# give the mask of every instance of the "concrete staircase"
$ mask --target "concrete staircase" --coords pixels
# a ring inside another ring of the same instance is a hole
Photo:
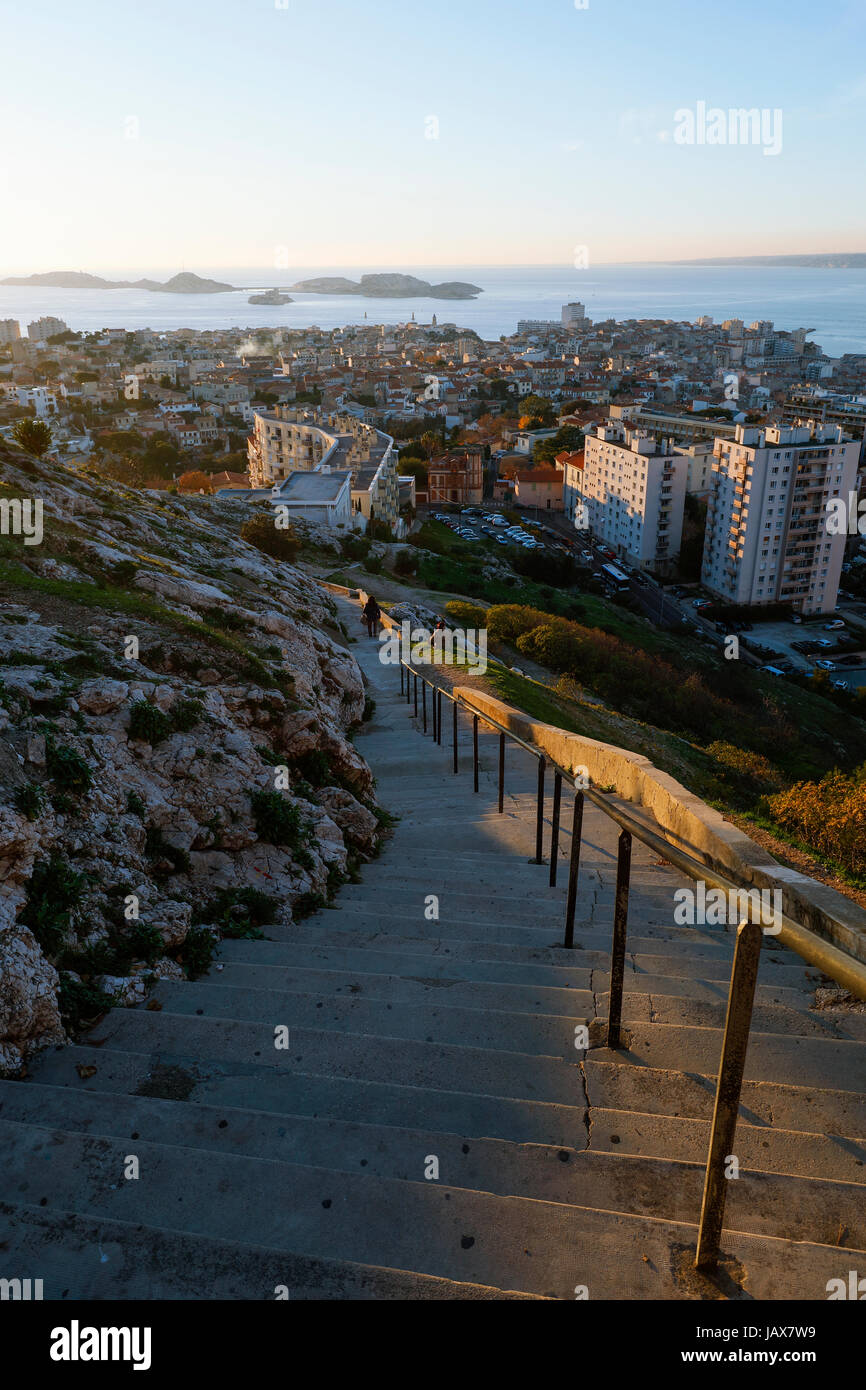
[[[26,1082],[0,1082],[1,1275],[42,1277],[49,1298],[289,1298],[415,1299],[588,1298],[826,1298],[827,1280],[866,1273],[866,1016],[814,1010],[815,972],[770,941],[765,945],[737,1139],[741,1176],[729,1184],[723,1264],[713,1283],[691,1269],[734,937],[723,928],[674,926],[672,895],[683,879],[634,841],[623,1050],[603,1047],[618,828],[601,812],[587,805],[574,951],[561,949],[571,797],[564,798],[560,886],[551,890],[534,854],[535,759],[508,746],[505,815],[496,813],[497,736],[481,732],[481,793],[472,794],[470,726],[461,718],[462,772],[452,775],[450,747],[425,740],[400,695],[397,670],[380,666],[375,644],[357,646],[378,711],[357,742],[377,776],[380,801],[402,818],[385,851],[329,910],[261,941],[224,942],[218,970],[196,983],[163,983],[155,993],[161,1009],[114,1010],[83,1044],[43,1056]],[[590,1049],[575,1049],[575,1028],[590,1024]],[[274,1029],[288,1027],[289,1049],[274,1048]],[[138,1159],[138,1178],[124,1176],[129,1155]]]

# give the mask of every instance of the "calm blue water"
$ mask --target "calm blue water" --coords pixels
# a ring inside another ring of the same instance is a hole
[[[435,312],[440,323],[451,322],[491,339],[514,332],[520,318],[558,318],[563,303],[582,299],[592,319],[660,318],[691,321],[706,313],[720,321],[727,318],[769,319],[782,329],[804,327],[816,330],[812,337],[832,356],[866,350],[866,270],[825,270],[782,267],[717,267],[632,265],[595,267],[580,271],[567,267],[394,267],[433,282],[460,279],[482,286],[485,292],[474,301],[377,300],[298,294],[291,305],[269,308],[247,304],[249,292],[319,275],[343,275],[355,279],[371,267],[310,267],[263,273],[260,269],[197,267],[197,273],[246,287],[243,291],[209,296],[172,296],[142,291],[71,291],[0,286],[0,318],[13,317],[25,324],[42,314],[55,314],[77,330],[117,327],[156,329],[282,326],[300,328],[314,324],[327,328],[363,322],[365,309],[370,323],[398,323],[414,315],[424,323]],[[169,278],[169,273],[138,268],[113,274],[118,278]]]

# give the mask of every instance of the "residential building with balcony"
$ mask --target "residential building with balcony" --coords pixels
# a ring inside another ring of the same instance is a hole
[[[588,530],[598,539],[615,550],[618,556],[633,568],[665,573],[673,567],[679,555],[689,461],[669,442],[662,444],[644,431],[631,428],[621,422],[608,421],[586,436],[582,464],[579,457],[564,464],[564,510],[571,519],[584,518]]]
[[[750,606],[785,603],[804,615],[833,612],[837,597],[847,536],[831,534],[827,524],[829,502],[856,491],[860,442],[847,439],[840,426],[809,422],[801,426],[738,427],[734,441],[717,440],[709,504],[702,576],[706,589],[731,604]]]
[[[400,535],[399,496],[396,449],[392,437],[349,414],[324,413],[304,408],[278,406],[271,412],[253,412],[253,432],[247,441],[251,489],[271,488],[273,502],[280,503],[284,485],[297,472],[350,470],[352,476],[351,487],[352,522],[354,529],[365,530],[371,520],[382,521]]]

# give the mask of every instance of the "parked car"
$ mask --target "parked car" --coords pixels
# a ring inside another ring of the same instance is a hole
[[[829,631],[846,628],[843,620],[839,619],[836,619],[824,625],[824,630]]]
[[[833,681],[833,689],[840,691],[846,691],[850,689],[849,682],[840,679]]]
[[[696,599],[691,601],[694,609],[701,609],[710,606],[712,600],[706,599]]]
[[[583,550],[581,553],[581,559],[591,564],[594,560],[594,554],[592,550]]]
[[[830,660],[822,659],[818,659],[815,663],[816,667],[826,671],[833,671],[837,669],[836,664]]]

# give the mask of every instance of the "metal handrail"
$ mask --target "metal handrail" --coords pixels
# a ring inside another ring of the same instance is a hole
[[[781,913],[779,930],[772,933],[778,943],[791,949],[809,964],[832,976],[842,987],[866,1000],[866,965],[823,939],[786,914]],[[600,792],[586,786],[580,793],[633,837],[638,839],[688,876],[727,893],[748,891],[750,886],[735,881],[682,850],[611,802]],[[462,697],[450,693],[401,658],[401,664],[414,676],[496,729],[535,757],[543,760],[569,782],[574,775],[537,747],[528,743],[488,713],[478,710]]]
[[[726,1164],[734,1145],[760,958],[766,928],[752,920],[752,899],[737,930],[697,1240],[695,1266],[710,1273],[718,1263],[727,1191]],[[574,805],[564,947],[573,947],[584,804],[587,799],[620,826],[614,918],[609,971],[609,1005],[606,1044],[609,1049],[620,1049],[632,841],[635,837],[689,877],[730,894],[752,891],[677,848],[589,786],[577,790]],[[536,863],[543,864],[544,775],[549,760],[542,750],[528,743],[490,715],[473,707],[464,697],[449,692],[400,657],[401,689],[411,701],[410,678],[414,678],[414,714],[418,715],[418,682],[420,678],[426,734],[426,687],[433,689],[434,736],[439,744],[442,740],[441,695],[453,704],[453,768],[458,774],[458,706],[472,714],[474,791],[478,793],[478,720],[499,731],[499,813],[504,812],[504,741],[508,738],[538,759],[538,797],[536,827]],[[772,937],[861,998],[866,999],[866,965],[831,945],[783,913],[774,927]],[[556,885],[562,782],[574,774],[550,758],[555,777],[549,886]]]

